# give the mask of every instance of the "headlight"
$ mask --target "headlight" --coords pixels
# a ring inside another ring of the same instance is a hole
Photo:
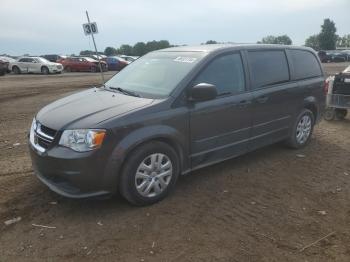
[[[70,148],[75,151],[82,152],[84,152],[92,150],[98,148],[102,145],[103,140],[105,136],[106,131],[105,130],[93,129],[78,129],[74,130],[65,130],[62,134],[59,143],[59,145],[64,146]]]

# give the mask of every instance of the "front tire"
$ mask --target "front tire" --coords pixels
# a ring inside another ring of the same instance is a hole
[[[20,71],[19,67],[15,66],[12,68],[13,73],[16,74],[21,74],[21,69]]]
[[[313,114],[310,110],[306,109],[304,109],[298,116],[296,122],[293,127],[290,138],[287,141],[287,145],[291,147],[291,148],[298,149],[303,147],[307,145],[309,142],[311,138],[315,121],[315,118]]]
[[[119,190],[122,196],[132,204],[140,206],[153,204],[165,198],[174,187],[176,183],[180,170],[179,160],[177,154],[174,149],[165,143],[157,141],[153,141],[143,145],[134,150],[127,159],[122,170],[119,186]]]
[[[41,68],[41,73],[45,75],[48,75],[50,73],[48,68],[45,66]]]

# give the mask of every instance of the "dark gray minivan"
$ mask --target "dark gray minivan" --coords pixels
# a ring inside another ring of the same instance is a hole
[[[30,132],[30,151],[34,169],[38,178],[55,192],[68,197],[79,198],[111,194],[119,191],[129,202],[138,205],[152,204],[164,198],[175,185],[178,176],[199,168],[228,159],[276,142],[284,141],[293,148],[301,148],[309,142],[315,124],[321,115],[325,104],[324,75],[319,59],[311,48],[271,45],[203,45],[194,47],[178,47],[152,52],[138,59],[106,82],[105,86],[80,92],[54,102],[40,110],[33,120]]]

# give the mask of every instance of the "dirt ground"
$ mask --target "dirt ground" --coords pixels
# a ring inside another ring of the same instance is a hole
[[[58,196],[38,181],[33,174],[28,153],[27,134],[33,115],[43,106],[58,98],[96,84],[100,81],[99,74],[86,74],[72,73],[57,76],[25,75],[16,76],[10,75],[0,78],[0,261],[205,261],[350,261],[350,117],[343,121],[322,122],[316,127],[310,145],[299,151],[291,150],[279,145],[270,146],[238,158],[199,170],[181,178],[175,190],[167,199],[153,206],[139,208],[131,206],[119,196],[104,200],[100,199],[72,200]],[[346,64],[325,64],[326,72],[337,72],[344,68]],[[19,222],[5,226],[6,220],[21,217]],[[48,226],[53,228],[36,227],[32,224]]]

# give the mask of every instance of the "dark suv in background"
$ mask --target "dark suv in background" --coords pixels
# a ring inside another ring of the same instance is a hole
[[[234,157],[273,143],[284,141],[292,148],[301,148],[310,141],[314,125],[322,114],[325,102],[324,85],[324,74],[316,53],[310,48],[273,45],[204,45],[193,47],[178,47],[152,52],[135,61],[113,77],[102,88],[93,88],[61,99],[43,108],[34,118],[30,132],[30,151],[35,172],[39,179],[54,191],[62,195],[76,198],[110,194],[118,191],[130,202],[137,205],[152,204],[164,198],[174,186],[179,175]]]

